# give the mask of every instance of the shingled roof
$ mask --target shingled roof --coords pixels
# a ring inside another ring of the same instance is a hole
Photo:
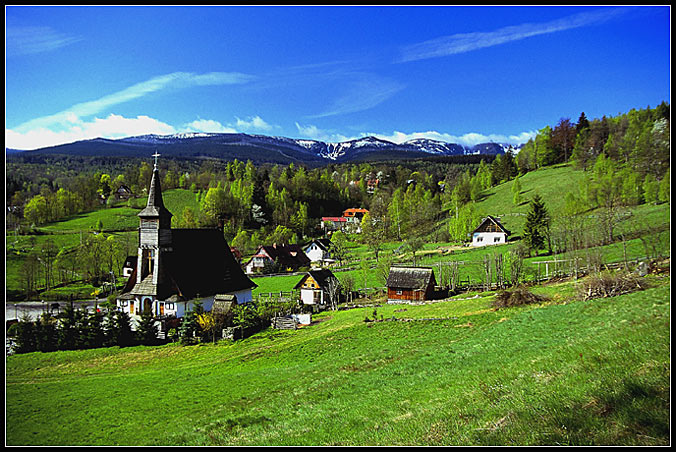
[[[153,173],[149,189],[147,205],[138,215],[140,217],[166,217],[170,218],[173,216],[165,206],[164,207],[158,167],[154,167]]]
[[[294,244],[289,245],[284,245],[262,246],[257,254],[260,254],[261,250],[262,250],[275,261],[280,263],[282,266],[292,268],[309,267],[311,263],[310,259],[307,256],[300,245]]]
[[[217,229],[172,229],[172,251],[165,253],[164,258],[166,263],[164,267],[163,283],[158,285],[154,294],[160,298],[167,299],[175,295],[184,300],[235,292],[258,286],[247,277],[232,255],[230,248],[225,240],[221,231]],[[145,287],[143,281],[135,286],[128,283],[136,280],[135,270],[122,292],[139,292],[148,293],[149,288]]]
[[[434,269],[421,267],[391,267],[388,277],[386,285],[391,288],[421,289],[425,289],[429,286],[431,281],[436,286],[436,281],[433,270]]]
[[[505,228],[497,218],[489,215],[485,218],[482,221],[479,225],[473,232],[481,232],[484,230],[486,223],[494,225],[503,232],[508,235],[511,235],[511,232]]]
[[[312,277],[322,289],[326,288],[328,282],[333,279],[337,279],[331,271],[327,269],[321,269],[319,270],[312,270],[307,273],[294,287],[294,289],[299,289],[308,277]]]

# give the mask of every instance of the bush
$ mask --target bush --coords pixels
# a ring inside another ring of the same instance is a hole
[[[519,286],[513,289],[500,291],[496,296],[492,304],[496,309],[525,305],[539,303],[548,299],[547,297],[534,294],[525,287],[523,286]]]
[[[644,279],[633,273],[624,271],[616,272],[606,271],[594,274],[585,279],[582,283],[579,289],[579,293],[582,298],[586,300],[594,298],[611,297],[632,292],[639,290],[645,290],[648,286]]]

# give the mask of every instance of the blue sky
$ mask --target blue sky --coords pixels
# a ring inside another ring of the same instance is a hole
[[[29,149],[96,137],[117,138],[151,133],[168,134],[187,132],[239,132],[336,142],[371,135],[398,142],[421,137],[466,144],[489,141],[524,142],[543,126],[553,126],[564,116],[576,121],[582,111],[590,118],[609,116],[670,101],[670,6],[609,7],[605,6],[571,7],[342,6],[166,7],[38,7],[6,6],[6,108],[6,147]]]

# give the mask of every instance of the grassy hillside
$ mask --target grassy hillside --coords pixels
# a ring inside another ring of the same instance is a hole
[[[493,310],[489,294],[420,306],[389,305],[378,308],[326,312],[316,316],[313,324],[296,331],[267,330],[241,342],[211,345],[118,348],[9,356],[6,369],[6,440],[8,445],[445,445],[469,444],[662,445],[669,444],[670,349],[669,345],[670,307],[669,278],[652,278],[654,289],[613,298],[587,301],[576,300],[574,282],[536,289],[551,296],[551,301],[525,307]],[[363,322],[374,317],[395,321]]]

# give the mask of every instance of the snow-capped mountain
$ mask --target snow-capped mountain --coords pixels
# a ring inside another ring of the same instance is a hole
[[[447,156],[481,154],[501,154],[511,147],[516,150],[512,145],[497,143],[484,143],[473,146],[468,146],[423,138],[397,143],[371,136],[340,142],[326,142],[314,140],[236,133],[180,133],[169,135],[158,135],[152,134],[116,139],[97,139],[83,141],[25,152],[102,156],[149,156],[157,151],[167,157],[190,158],[211,158],[249,160],[256,162],[283,163],[295,162],[320,165],[330,162],[346,162],[356,160],[381,160],[421,158],[427,156]]]

